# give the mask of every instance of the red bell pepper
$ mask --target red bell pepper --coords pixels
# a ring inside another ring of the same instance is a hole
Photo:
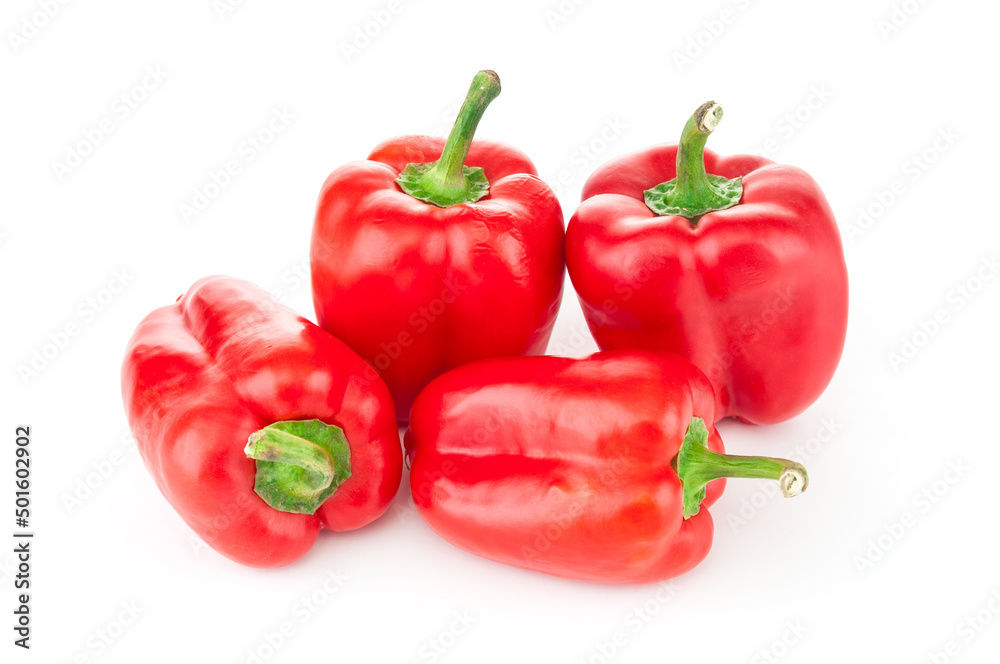
[[[718,417],[729,415],[751,423],[775,423],[791,418],[817,399],[833,376],[845,342],[848,308],[848,279],[842,245],[833,213],[818,185],[805,171],[752,156],[719,157],[703,147],[721,118],[722,108],[711,101],[700,107],[685,126],[679,145],[663,145],[615,159],[598,169],[585,183],[582,203],[567,226],[566,263],[593,336],[601,349],[638,348],[673,351],[686,357],[709,375],[719,399]]]
[[[174,304],[154,311],[140,323],[128,346],[122,370],[122,393],[128,419],[141,455],[160,490],[187,524],[218,552],[245,565],[273,568],[297,560],[313,545],[321,528],[339,531],[359,528],[385,512],[400,483],[402,456],[391,397],[384,383],[364,377],[365,362],[342,342],[270,298],[268,294],[246,282],[224,277],[202,278]]]
[[[418,511],[436,532],[458,547],[496,561],[557,576],[609,583],[650,583],[678,575],[699,564],[711,547],[713,524],[707,509],[723,491],[723,482],[709,483],[719,477],[777,478],[786,497],[804,491],[809,478],[799,464],[776,458],[726,456],[714,423],[715,397],[705,374],[679,356],[645,351],[608,351],[580,360],[556,357],[494,358],[466,365],[435,379],[415,400],[405,441],[411,462],[410,485]]]
[[[399,420],[405,423],[414,396],[435,376],[468,361],[499,355],[541,354],[545,351],[560,303],[563,278],[563,214],[554,193],[538,178],[532,162],[520,151],[500,143],[471,139],[487,106],[501,91],[495,72],[478,73],[447,141],[417,135],[393,139],[378,146],[366,160],[347,164],[332,172],[323,186],[317,208],[311,246],[311,269],[314,303],[319,324],[361,354],[385,380],[394,396]]]

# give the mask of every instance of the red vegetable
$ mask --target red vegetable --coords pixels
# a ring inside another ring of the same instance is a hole
[[[843,249],[833,213],[817,184],[802,170],[750,156],[720,157],[702,149],[721,117],[722,108],[710,101],[698,109],[685,128],[679,145],[658,146],[613,160],[596,171],[584,186],[583,201],[567,227],[566,262],[592,334],[601,349],[640,348],[671,351],[683,355],[706,372],[714,384],[719,402],[718,417],[730,415],[755,424],[776,423],[791,418],[816,400],[832,378],[845,342],[848,307],[848,285]]]
[[[721,494],[723,483],[707,484],[718,477],[779,478],[786,497],[804,491],[808,478],[802,466],[782,459],[726,456],[713,422],[715,401],[709,380],[680,356],[642,351],[601,352],[583,360],[554,357],[488,359],[461,367],[434,380],[415,401],[405,440],[411,459],[411,487],[418,510],[433,529],[456,546],[489,559],[557,576],[611,583],[648,583],[679,575],[700,563],[710,548],[714,525],[706,508]]]
[[[174,304],[154,311],[140,323],[128,346],[122,370],[122,392],[128,419],[144,462],[165,497],[185,521],[213,548],[237,562],[257,567],[276,567],[297,560],[312,546],[322,527],[337,531],[359,528],[385,512],[400,483],[402,458],[391,397],[381,380],[364,378],[365,363],[343,343],[275,301],[250,283],[223,277],[201,279]]]
[[[366,160],[346,164],[330,174],[321,191],[313,230],[311,256],[313,294],[318,323],[360,353],[386,381],[395,399],[398,417],[405,422],[414,396],[434,377],[465,362],[492,356],[544,353],[559,307],[563,277],[563,216],[555,195],[537,176],[531,161],[520,151],[500,143],[471,140],[488,103],[500,92],[499,80],[493,72],[478,73],[448,141],[422,136],[399,137],[379,145]]]

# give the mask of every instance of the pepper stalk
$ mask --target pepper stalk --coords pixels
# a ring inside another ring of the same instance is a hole
[[[741,177],[731,179],[707,173],[704,164],[704,149],[708,138],[718,125],[723,116],[723,108],[712,100],[699,107],[687,122],[682,132],[676,156],[676,177],[643,192],[646,206],[658,216],[674,215],[686,217],[694,227],[702,215],[712,211],[722,210],[734,206],[740,202],[743,190]]]
[[[342,428],[315,419],[311,420],[276,422],[250,435],[244,451],[248,457],[256,460],[255,491],[269,506],[277,510],[291,513],[312,514],[351,476],[350,447]]]
[[[695,416],[690,423],[679,451],[674,459],[674,465],[682,484],[683,494],[683,517],[687,519],[697,514],[706,494],[706,486],[710,481],[721,478],[756,478],[777,480],[784,497],[795,497],[808,487],[808,474],[801,464],[786,459],[757,456],[740,456],[717,453],[707,448],[708,432],[704,420]]]
[[[476,130],[488,106],[500,93],[501,88],[499,76],[493,70],[484,70],[477,73],[444,147],[440,159],[434,162],[408,164],[395,181],[404,192],[419,200],[441,207],[478,201],[489,193],[490,184],[482,168],[464,166]]]

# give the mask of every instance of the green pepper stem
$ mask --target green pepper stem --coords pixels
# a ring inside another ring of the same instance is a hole
[[[244,450],[247,457],[257,460],[254,491],[273,508],[287,512],[313,514],[350,474],[349,447],[341,429],[316,420],[277,422],[251,434]]]
[[[742,196],[742,178],[731,179],[707,174],[704,163],[704,150],[708,137],[717,127],[723,116],[723,108],[712,100],[701,105],[688,120],[681,134],[676,157],[676,178],[644,192],[647,206],[657,215],[680,215],[692,220],[692,225],[697,225],[697,218],[709,212],[728,208],[739,203]]]
[[[675,466],[683,487],[684,515],[685,520],[697,514],[705,497],[705,487],[711,481],[722,478],[753,478],[777,480],[783,495],[788,498],[798,495],[808,487],[808,474],[801,464],[786,459],[758,456],[741,456],[718,453],[707,448],[708,431],[704,421],[696,417],[691,420],[682,445],[675,459]]]
[[[304,494],[316,494],[329,486],[333,479],[336,469],[331,455],[314,443],[299,437],[271,427],[252,433],[244,451],[248,457],[258,460],[289,464],[299,467],[304,471],[302,485],[289,488]]]
[[[481,168],[468,168],[465,163],[477,128],[488,106],[500,94],[501,88],[499,76],[492,69],[477,72],[438,161],[421,164],[408,164],[396,181],[404,192],[420,200],[442,207],[479,200],[489,192],[489,184]]]
[[[718,125],[723,115],[723,108],[712,100],[699,107],[689,119],[683,128],[676,157],[677,184],[674,193],[674,203],[679,206],[689,206],[716,198],[718,195],[709,182],[704,164],[704,149],[708,138]]]
[[[476,74],[444,147],[441,157],[427,175],[431,178],[437,179],[442,189],[463,189],[467,183],[463,170],[477,128],[488,106],[499,94],[501,90],[500,80],[495,71],[483,70]]]

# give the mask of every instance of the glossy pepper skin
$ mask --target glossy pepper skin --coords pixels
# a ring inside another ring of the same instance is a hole
[[[678,144],[658,146],[612,160],[598,169],[584,185],[583,201],[568,224],[566,252],[567,267],[591,331],[601,349],[640,348],[678,352],[706,372],[713,383],[719,400],[717,414],[759,424],[777,423],[793,417],[817,399],[832,378],[843,350],[848,316],[848,280],[842,244],[832,211],[817,183],[801,169],[746,155],[723,157],[705,150],[702,171],[729,179],[742,178],[742,194],[731,208],[710,210],[701,215],[657,214],[645,202],[644,191],[678,177]]]
[[[237,562],[254,567],[275,567],[293,562],[311,548],[322,528],[338,531],[357,529],[385,512],[400,483],[402,457],[391,396],[382,381],[364,377],[365,362],[340,341],[245,281],[224,277],[209,277],[196,282],[175,304],[155,310],[140,323],[128,346],[122,369],[122,393],[128,420],[144,463],[165,497],[190,527],[214,549]],[[272,430],[270,424],[308,420],[326,432],[340,426],[349,447],[349,477],[311,513],[294,513],[273,508],[255,490],[255,477],[260,480],[258,462],[249,457],[248,439]]]
[[[526,155],[507,144],[472,139],[467,114],[486,108],[481,98],[478,106],[467,101],[450,141],[422,136],[408,136],[381,143],[366,160],[349,163],[332,172],[320,192],[312,236],[311,265],[314,304],[319,324],[360,353],[389,385],[400,421],[405,422],[414,397],[432,378],[463,363],[492,356],[544,353],[559,308],[563,278],[563,216],[558,201]],[[461,176],[463,166],[483,169],[489,191],[480,199],[446,205],[432,204],[405,192],[397,182],[410,164],[427,164],[450,160]],[[474,83],[469,97],[482,90]]]
[[[679,356],[642,351],[612,351],[579,360],[557,357],[494,358],[466,365],[437,378],[416,399],[405,441],[411,464],[410,483],[416,507],[433,530],[461,549],[502,563],[561,577],[608,583],[650,583],[682,574],[699,563],[712,547],[713,523],[707,509],[723,491],[723,482],[708,483],[707,494],[695,495],[707,482],[685,488],[675,467],[678,454],[695,417],[702,423],[703,441],[715,453],[723,452],[722,442],[713,425],[715,401],[710,383],[703,373]],[[685,519],[686,490],[691,491],[694,514]]]

